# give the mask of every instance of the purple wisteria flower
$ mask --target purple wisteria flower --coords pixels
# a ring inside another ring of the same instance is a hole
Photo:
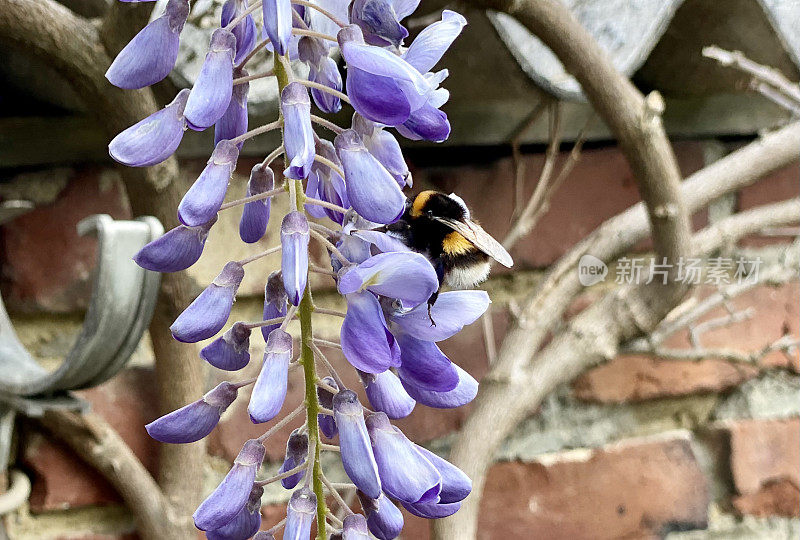
[[[250,357],[249,350],[251,329],[246,324],[239,322],[235,322],[228,331],[200,351],[200,357],[216,368],[228,371],[235,371],[243,368],[249,363]]]
[[[146,426],[149,435],[156,440],[167,443],[188,443],[197,441],[208,435],[218,423],[221,415],[237,397],[238,387],[228,382],[222,382],[199,400],[159,418]]]
[[[170,328],[173,335],[178,341],[192,343],[210,338],[220,331],[228,319],[239,286],[244,276],[244,268],[237,262],[229,262],[206,289],[179,315]]]
[[[302,213],[295,211],[286,215],[283,220],[280,231],[282,251],[282,258],[281,269],[284,286],[289,302],[296,306],[301,302],[306,286],[308,271],[308,249],[310,238],[310,229],[307,219]]]
[[[441,490],[439,494],[439,503],[446,504],[460,502],[468,496],[472,488],[472,482],[466,474],[446,460],[440,457],[436,454],[418,445],[414,445],[416,450],[436,468],[441,477]]]
[[[369,530],[374,536],[380,540],[393,540],[399,536],[402,530],[404,523],[404,519],[400,510],[382,493],[377,499],[373,499],[367,496],[361,491],[356,491],[363,510],[366,515]]]
[[[399,219],[405,209],[405,198],[393,176],[386,169],[367,149],[358,133],[353,130],[346,130],[334,138],[334,145],[344,170],[347,193],[349,201],[358,214],[368,220],[378,223],[391,223]]]
[[[346,208],[350,206],[344,179],[335,169],[315,159],[308,177],[305,196],[318,199]],[[332,143],[326,140],[315,137],[315,144],[316,154],[329,161],[341,169],[341,164]],[[344,219],[344,215],[332,209],[310,204],[305,204],[304,209],[310,215],[318,219],[328,217],[335,222],[341,224]]]
[[[106,78],[115,86],[126,89],[136,89],[146,87],[164,79],[174,67],[178,55],[180,35],[190,11],[189,0],[169,0],[163,15],[150,23],[143,29],[122,49],[106,72]]]
[[[357,113],[353,115],[352,127],[361,137],[366,148],[395,179],[401,189],[407,186],[412,187],[412,177],[404,158],[399,144],[393,135],[377,124],[364,118]]]
[[[239,153],[238,148],[231,141],[223,140],[216,145],[206,166],[198,178],[182,199],[178,208],[178,217],[183,224],[194,227],[202,225],[215,218],[224,200],[230,179],[235,168]]]
[[[280,271],[275,271],[268,276],[265,288],[265,297],[263,313],[264,320],[270,320],[286,316],[288,299],[284,285],[282,275]],[[262,335],[265,341],[273,330],[280,327],[280,323],[261,326]]]
[[[289,164],[284,173],[287,178],[298,179],[306,179],[314,161],[315,151],[314,138],[310,115],[310,101],[307,89],[299,83],[291,82],[281,92],[281,109],[284,120],[284,144],[286,156],[289,160]]]
[[[343,540],[370,540],[368,525],[365,517],[360,514],[350,514],[343,519],[343,525],[342,536]]]
[[[292,34],[293,21],[291,0],[268,0],[262,3],[263,19],[263,28],[273,47],[275,52],[279,55],[283,55],[287,54]]]
[[[198,529],[206,531],[219,529],[232,521],[243,507],[248,503],[258,469],[261,465],[265,455],[266,449],[258,440],[252,439],[246,442],[237,456],[231,469],[223,480],[218,486],[201,504],[195,512],[193,516],[195,524]]]
[[[318,423],[320,431],[326,438],[331,439],[335,437],[338,432],[334,418],[327,414],[318,414]],[[333,410],[333,402],[334,394],[319,386],[317,390],[318,399],[320,406],[330,410]],[[337,391],[339,390],[338,385],[332,377],[329,376],[322,379],[323,383],[331,387]]]
[[[377,412],[367,417],[366,424],[379,474],[383,491],[392,498],[408,503],[420,503],[438,502],[441,488],[441,476],[435,467],[415,449],[415,445],[409,441],[401,431],[392,425],[385,413]]]
[[[206,223],[197,227],[188,227],[182,224],[172,229],[160,237],[144,246],[132,259],[140,266],[148,270],[160,272],[175,272],[183,270],[193,265],[201,256],[211,227],[216,223],[216,217]]]
[[[350,6],[350,21],[361,29],[365,40],[368,44],[383,47],[390,47],[399,48],[405,38],[409,35],[407,29],[399,23],[401,17],[396,13],[393,0],[353,0]]]
[[[253,423],[262,423],[273,419],[280,411],[285,400],[288,384],[288,368],[292,355],[292,336],[279,328],[270,333],[267,342],[262,367],[253,389],[248,408],[249,415]]]
[[[215,126],[214,145],[218,144],[222,140],[235,138],[246,133],[248,126],[248,114],[247,99],[249,91],[249,82],[243,82],[233,86],[230,101],[227,108],[220,119],[216,121]],[[233,74],[234,78],[244,77],[248,76],[248,72],[243,69],[236,69]],[[239,142],[236,147],[241,150],[244,142]]]
[[[203,130],[217,122],[223,115],[230,104],[233,86],[233,62],[236,45],[236,36],[228,30],[221,28],[214,31],[211,37],[209,49],[200,72],[191,91],[186,106],[185,115],[190,127],[196,130]]]
[[[333,398],[333,408],[335,421],[339,432],[339,440],[342,462],[346,473],[353,483],[367,496],[375,500],[382,494],[381,481],[364,418],[362,407],[355,393],[349,390],[342,390]]]
[[[185,108],[190,92],[184,89],[177,94],[173,101],[161,110],[151,115],[120,133],[109,144],[109,154],[115,161],[129,166],[138,167],[150,166],[164,161],[172,155],[180,144],[187,124],[184,114]]]
[[[373,374],[358,371],[363,383],[368,400],[375,410],[384,412],[390,419],[399,419],[409,416],[417,403],[407,392],[398,377],[392,371],[388,370],[381,373]]]
[[[251,385],[248,413],[254,424],[277,420],[286,399],[294,347],[287,317],[300,319],[300,354],[297,360],[305,385],[304,405],[287,414],[292,418],[305,409],[306,421],[287,438],[284,458],[277,477],[255,481],[266,452],[263,441],[289,422],[287,416],[258,439],[246,441],[226,477],[193,514],[195,525],[213,540],[275,540],[271,531],[261,531],[260,503],[266,484],[280,480],[284,489],[292,489],[283,538],[309,540],[321,491],[319,453],[337,442],[343,469],[357,489],[364,515],[348,512],[339,529],[327,529],[323,537],[348,540],[395,539],[404,528],[400,504],[414,515],[435,519],[455,513],[472,490],[471,480],[454,465],[409,440],[390,420],[407,417],[418,404],[436,408],[454,408],[470,402],[477,394],[478,382],[443,353],[437,343],[453,336],[488,310],[489,298],[485,291],[439,291],[441,277],[426,253],[420,253],[392,226],[412,206],[402,190],[412,185],[411,173],[391,128],[407,138],[440,142],[449,136],[450,124],[441,108],[450,95],[441,85],[449,72],[434,69],[467,22],[460,14],[444,9],[441,20],[429,25],[406,47],[407,30],[401,22],[415,10],[420,0],[314,0],[317,10],[285,0],[264,0],[262,30],[248,11],[254,0],[226,0],[194,87],[180,91],[171,104],[120,133],[108,144],[111,157],[129,166],[153,166],[174,154],[187,128],[202,130],[214,125],[214,149],[207,164],[178,206],[179,225],[140,250],[133,259],[144,268],[168,273],[187,269],[200,258],[210,230],[223,209],[242,205],[238,236],[249,245],[264,240],[272,211],[288,207],[281,220],[280,245],[228,264],[169,327],[177,340],[192,343],[216,337],[200,351],[200,357],[217,368],[234,372],[249,365],[251,330],[260,328],[266,344],[257,378],[221,383],[197,400],[146,425],[149,435],[162,442],[189,443],[209,435],[241,389]],[[106,76],[119,87],[138,88],[165,78],[175,63],[181,30],[189,13],[189,0],[167,0],[165,13],[140,32],[114,61]],[[280,249],[282,267],[266,277],[263,321],[236,322],[219,336],[228,319],[247,264]],[[249,80],[264,79],[269,73],[248,74],[246,63],[265,51],[273,51],[280,98],[276,121],[251,129],[248,117]],[[343,316],[339,345],[347,361],[356,368],[372,410],[365,409],[324,357],[317,347],[337,346],[308,332],[315,314]],[[223,204],[245,139],[281,126],[281,145],[251,169],[245,199]],[[347,75],[346,93],[355,110],[349,129],[311,116],[311,99],[323,114],[341,110],[343,78],[326,36],[336,36]],[[344,314],[324,305],[325,295],[314,295],[309,270],[331,280],[348,306]],[[309,253],[311,235],[336,243],[312,266]],[[283,158],[284,177],[277,188],[270,162]],[[286,191],[298,197],[289,204],[272,205],[271,198],[286,196]],[[318,430],[309,430],[309,414],[317,414]],[[296,72],[296,58],[308,67],[307,75]],[[256,51],[260,31],[270,42]],[[333,222],[309,224],[308,216]],[[317,371],[327,364],[329,375]]]
[[[261,498],[265,489],[258,485],[253,485],[247,502],[230,522],[218,529],[210,530],[205,533],[208,540],[230,540],[245,539],[249,538],[258,532],[262,520],[260,511],[261,507]]]
[[[287,441],[285,456],[284,461],[278,472],[281,473],[287,472],[306,463],[308,452],[308,435],[299,429],[295,429],[290,435]],[[282,486],[287,489],[293,489],[303,478],[305,474],[305,469],[298,472],[281,480]]]
[[[246,203],[243,208],[239,228],[239,233],[242,240],[248,243],[254,243],[260,240],[265,234],[269,220],[271,207],[271,197]],[[248,183],[246,196],[250,197],[262,194],[274,189],[274,174],[272,169],[260,162],[252,168]]]
[[[337,91],[342,91],[343,84],[341,76],[335,61],[328,56],[328,48],[324,41],[316,37],[303,36],[298,42],[298,58],[309,67],[309,81],[318,83]],[[325,113],[337,113],[341,108],[340,98],[328,92],[312,88],[311,93],[315,103]]]
[[[302,487],[293,492],[287,507],[287,519],[283,537],[286,540],[304,540],[310,537],[312,524],[316,513],[317,499],[315,494],[307,487]]]
[[[252,14],[248,14],[244,19],[231,30],[236,38],[236,51],[234,63],[238,64],[251,52],[255,45],[258,35],[258,31],[254,20]],[[227,0],[223,6],[221,17],[221,26],[225,27],[236,18],[248,9],[248,0]]]

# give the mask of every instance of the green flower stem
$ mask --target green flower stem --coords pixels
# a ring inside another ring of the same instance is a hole
[[[297,313],[301,328],[301,349],[300,362],[304,369],[305,399],[308,433],[309,438],[313,440],[314,456],[308,456],[314,460],[312,472],[312,487],[317,499],[317,540],[326,540],[326,516],[328,512],[325,496],[320,459],[320,455],[322,444],[319,433],[318,416],[320,409],[316,388],[316,382],[317,378],[314,353],[311,347],[313,338],[312,325],[312,318],[313,308],[312,304],[310,286],[307,285]],[[289,82],[289,76],[279,56],[275,54],[274,72],[278,82],[280,93]],[[298,210],[303,211],[303,202],[305,198],[303,192],[302,181],[297,181],[295,192]]]

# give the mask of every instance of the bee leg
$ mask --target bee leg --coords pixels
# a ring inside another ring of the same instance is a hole
[[[436,301],[438,297],[439,292],[437,291],[431,295],[427,302],[428,306],[428,313],[431,324],[434,328],[436,324],[432,317],[431,310],[431,309],[433,305]]]

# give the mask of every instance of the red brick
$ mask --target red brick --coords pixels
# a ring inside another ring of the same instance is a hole
[[[688,438],[679,435],[668,439],[632,439],[598,449],[562,452],[533,463],[506,462],[496,464],[490,469],[481,503],[478,540],[499,540],[533,538],[553,540],[640,538],[658,538],[671,529],[706,528],[709,497],[707,482],[692,451]],[[408,537],[421,540],[429,538],[429,521],[407,516],[404,532]]]
[[[34,512],[88,505],[120,502],[121,499],[112,486],[61,442],[34,431],[24,447],[23,462],[33,473],[31,508]],[[157,417],[154,377],[152,370],[138,368],[124,371],[109,381],[95,388],[79,392],[79,395],[91,403],[93,411],[99,414],[114,428],[142,462],[151,472],[155,471],[157,455],[157,443],[147,435],[144,425]]]
[[[758,374],[758,369],[750,365],[738,364],[717,359],[708,359],[697,362],[666,360],[642,356],[620,356],[612,361],[587,372],[577,379],[573,386],[576,394],[581,399],[606,403],[615,403],[706,392],[720,392],[740,384]],[[701,346],[756,352],[787,333],[799,335],[798,323],[800,312],[796,299],[800,291],[800,284],[792,282],[776,288],[765,286],[754,289],[732,300],[737,310],[752,308],[756,311],[752,319],[704,332],[701,337]],[[773,352],[762,359],[761,367],[786,367],[799,371],[798,354],[793,354],[791,359],[779,352]],[[663,345],[667,348],[689,348],[688,332],[684,330],[670,337]],[[701,321],[717,318],[727,313],[722,307],[702,317]],[[705,287],[698,292],[698,298],[703,298],[712,291]]]
[[[778,516],[800,518],[800,490],[797,484],[786,478],[778,480],[769,481],[763,485],[759,491],[755,493],[734,498],[733,505],[740,514],[747,514],[761,517]]]
[[[800,419],[795,418],[784,420],[741,420],[727,424],[726,428],[730,436],[730,465],[735,488],[740,495],[753,495],[771,482],[787,479],[795,486],[800,485],[800,472],[797,467],[800,462]]]
[[[87,168],[78,171],[54,203],[36,209],[3,226],[2,231],[5,251],[3,264],[4,300],[11,309],[25,311],[67,312],[86,307],[90,294],[89,279],[95,264],[96,240],[77,236],[76,226],[79,221],[92,214],[105,213],[115,218],[130,218],[121,182],[108,182],[101,179],[101,170],[94,168]]]

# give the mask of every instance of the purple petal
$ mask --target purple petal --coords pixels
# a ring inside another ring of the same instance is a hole
[[[402,153],[400,146],[395,137],[372,122],[356,114],[353,119],[353,128],[360,134],[367,149],[386,169],[395,179],[401,188],[412,185],[411,175]]]
[[[399,20],[401,20],[406,17],[412,14],[417,8],[421,0],[393,0],[393,6]]]
[[[344,58],[348,66],[348,72],[355,70],[367,76],[390,79],[395,81],[404,98],[408,102],[410,110],[415,110],[423,105],[427,100],[427,96],[433,89],[430,84],[419,71],[398,56],[385,49],[364,44],[352,39],[348,40],[340,39],[340,47]],[[350,33],[340,34],[340,37],[347,38],[351,37]],[[348,76],[348,94],[351,89]],[[371,120],[380,121],[363,115]],[[361,79],[362,83],[369,79]]]
[[[346,294],[348,306],[347,313],[341,327],[340,340],[345,357],[356,368],[368,373],[380,373],[389,368],[400,364],[400,350],[393,336],[388,330],[381,307],[376,297],[369,292]]]
[[[360,514],[350,514],[343,519],[343,540],[370,540],[367,521],[365,517]]]
[[[449,503],[450,504],[424,503],[419,503],[411,504],[403,502],[402,506],[412,514],[416,516],[428,519],[438,519],[450,516],[457,512],[461,506],[461,502]]]
[[[391,315],[391,321],[401,328],[403,332],[424,341],[440,341],[451,337],[460,331],[463,327],[472,323],[480,317],[488,308],[490,301],[488,294],[484,291],[476,290],[466,290],[464,291],[449,291],[440,294],[431,309],[429,317],[427,304],[422,304],[409,311],[398,311]],[[436,322],[435,327],[431,323],[431,318]]]
[[[308,455],[308,436],[298,428],[292,432],[287,440],[285,458],[283,463],[278,472],[283,473],[293,469],[305,463]],[[300,471],[291,476],[285,478],[281,480],[282,486],[286,489],[293,489],[299,482],[304,477],[305,471]]]
[[[261,525],[261,516],[260,512],[261,504],[261,499],[264,489],[260,486],[254,485],[249,496],[246,504],[237,514],[232,521],[218,529],[207,531],[206,536],[208,540],[241,540],[249,538],[258,532]]]
[[[307,487],[303,487],[293,492],[287,507],[287,519],[283,536],[283,540],[306,540],[310,538],[311,531],[311,527],[316,515],[317,505],[317,500],[315,494]]]
[[[367,497],[361,492],[356,491],[367,518],[368,528],[373,535],[380,540],[393,540],[399,536],[402,530],[404,523],[404,519],[400,510],[382,493],[378,498],[374,500]]]
[[[421,389],[438,392],[445,392],[455,389],[459,381],[459,376],[455,366],[441,351],[433,342],[423,341],[401,333],[397,338],[401,349],[401,360],[402,364],[398,369],[398,374],[402,380],[408,382]]]
[[[180,35],[190,10],[189,0],[170,0],[163,15],[148,24],[122,49],[106,72],[106,78],[115,86],[126,89],[134,89],[146,87],[164,79],[174,67],[178,55]]]
[[[223,382],[210,391],[197,401],[174,411],[146,425],[146,429],[152,438],[165,443],[189,443],[197,441],[208,435],[219,422],[220,416],[237,397],[237,387],[228,382]]]
[[[408,35],[408,31],[399,22],[399,18],[395,12],[391,0],[354,0],[351,5],[350,18],[351,22],[359,26],[363,32],[366,42],[372,45],[383,47],[390,45],[399,47]]]
[[[288,52],[290,43],[293,19],[292,14],[292,8],[290,0],[268,0],[263,2],[263,28],[276,52],[280,55],[284,55]]]
[[[215,132],[214,145],[218,144],[222,140],[229,139],[233,139],[247,132],[248,124],[248,115],[247,98],[249,90],[249,83],[245,82],[233,86],[230,102],[222,117],[215,124]],[[243,77],[248,75],[248,71],[241,69],[236,72],[236,77]],[[241,150],[244,142],[239,142],[236,147]]]
[[[243,266],[236,262],[229,262],[209,286],[179,315],[170,328],[172,334],[178,341],[192,343],[210,338],[220,331],[225,324],[230,314],[237,290],[244,276]]]
[[[379,223],[393,223],[404,213],[406,199],[393,177],[367,150],[358,134],[352,130],[347,130],[335,137],[334,144],[344,169],[348,200],[355,210],[366,219]]]
[[[343,466],[348,476],[355,485],[370,498],[377,499],[381,494],[381,481],[378,474],[378,470],[363,415],[363,410],[355,393],[349,390],[342,390],[333,398],[333,407],[336,424],[339,431],[339,441]]]
[[[380,253],[399,252],[405,252],[410,251],[410,248],[400,241],[380,231],[368,230],[358,230],[350,233],[351,236],[358,238],[373,245]],[[352,261],[355,262],[364,262],[362,261]]]
[[[150,166],[162,162],[172,155],[178,147],[182,139],[186,124],[183,114],[189,95],[189,91],[184,89],[179,92],[171,103],[161,110],[151,115],[120,133],[109,143],[109,154],[116,161],[125,165],[139,167]]]
[[[212,125],[223,116],[231,100],[232,90],[234,49],[236,45],[236,38],[232,33],[222,28],[219,28],[212,33],[209,49],[200,72],[191,91],[185,110],[185,115],[193,129],[202,130]]]
[[[440,488],[441,476],[435,467],[415,449],[414,444],[410,442],[400,430],[392,426],[386,414],[377,412],[365,419],[379,473],[383,490],[389,496],[404,502],[437,501]]]
[[[325,414],[318,414],[318,421],[319,429],[326,438],[331,439],[336,436],[338,431],[333,417]],[[318,386],[317,394],[320,405],[325,408],[333,410],[333,400],[334,394]],[[328,385],[338,390],[338,386],[334,379],[330,377],[326,377],[321,380]]]
[[[250,359],[249,348],[249,339],[251,332],[250,328],[243,323],[237,322],[219,338],[214,341],[200,351],[200,357],[216,368],[228,371],[235,371],[243,368],[248,364]]]
[[[245,203],[239,227],[239,233],[242,240],[247,243],[254,243],[260,240],[266,232],[269,220],[271,207],[271,197],[264,199]],[[262,163],[258,163],[252,168],[247,188],[247,197],[261,194],[274,189],[274,172]]]
[[[428,300],[439,287],[437,275],[430,262],[424,255],[410,251],[377,254],[349,270],[339,280],[338,288],[341,295],[368,290],[379,295],[401,300],[404,306],[416,306]]]
[[[307,89],[298,82],[288,83],[281,93],[281,109],[284,120],[284,145],[286,152],[286,157],[291,161],[284,173],[288,178],[297,179],[306,179],[314,161],[315,151],[315,146],[310,114],[310,101]]]
[[[217,220],[213,219],[198,227],[188,227],[182,224],[172,229],[160,237],[145,246],[132,258],[139,266],[148,270],[160,272],[174,272],[183,270],[190,267],[200,258],[211,227]]]
[[[392,126],[401,124],[409,119],[412,110],[411,105],[397,82],[392,78],[372,75],[362,70],[348,66],[346,84],[347,92],[353,107],[358,113],[371,120]]]
[[[302,213],[294,211],[284,217],[281,227],[281,236],[282,256],[281,269],[284,285],[289,301],[295,306],[299,305],[306,287],[308,271],[308,249],[310,237],[310,231],[308,221]]]
[[[413,410],[416,403],[408,394],[395,374],[388,370],[377,374],[360,373],[361,378],[364,385],[367,397],[374,409],[384,412],[390,419],[397,419],[407,417]]]
[[[436,22],[423,29],[410,45],[403,55],[404,59],[421,73],[427,73],[436,65],[467,23],[466,19],[460,14],[450,10],[443,10],[441,21]]]
[[[236,27],[232,28],[232,32],[236,38],[236,53],[234,61],[238,65],[253,48],[255,44],[257,36],[257,28],[254,20],[252,14],[248,14]],[[221,17],[221,27],[225,27],[248,8],[248,4],[247,0],[228,0],[223,6]]]
[[[320,182],[318,171],[313,166],[307,181],[305,195],[310,198],[320,198],[319,192]],[[304,209],[308,214],[317,219],[322,219],[328,215],[323,208],[317,205],[305,204]]]
[[[230,179],[235,168],[238,157],[238,147],[226,139],[217,144],[206,166],[198,178],[182,199],[178,207],[178,216],[181,222],[189,226],[200,226],[216,217],[218,211],[224,200]]]
[[[472,482],[468,476],[456,466],[432,452],[420,446],[415,445],[416,450],[432,464],[437,469],[441,476],[441,491],[439,495],[439,503],[444,504],[453,503],[461,501],[467,497],[471,491],[472,487]]]
[[[343,82],[341,76],[335,61],[327,56],[321,60],[319,67],[311,66],[309,74],[309,80],[323,85],[327,87],[341,92],[343,87]],[[341,110],[341,102],[339,97],[330,93],[312,87],[311,92],[314,101],[321,111],[332,114]]]
[[[395,126],[399,133],[411,140],[426,140],[434,142],[441,142],[447,139],[450,133],[450,125],[446,114],[427,103],[426,105],[412,112],[409,118],[401,125]]]
[[[280,412],[286,397],[288,382],[288,368],[292,355],[292,339],[290,335],[281,329],[276,329],[268,336],[262,367],[253,389],[248,408],[249,415],[253,423],[262,423],[271,420]]]
[[[245,442],[230,471],[211,495],[198,507],[193,516],[196,527],[201,530],[213,530],[218,529],[231,522],[236,515],[248,502],[257,471],[265,457],[265,447],[254,438]]]
[[[452,390],[445,392],[438,392],[422,389],[409,380],[403,380],[401,375],[401,381],[404,387],[411,397],[420,403],[429,407],[447,409],[460,407],[472,401],[477,394],[478,388],[478,382],[468,373],[458,366],[454,364],[456,371],[458,372],[459,380],[456,387]]]
[[[284,317],[287,313],[287,303],[288,299],[284,288],[282,275],[280,271],[275,271],[268,276],[265,288],[265,298],[263,314],[263,319],[268,320],[280,317]],[[262,335],[265,341],[273,330],[280,327],[280,323],[263,326],[261,328]]]

